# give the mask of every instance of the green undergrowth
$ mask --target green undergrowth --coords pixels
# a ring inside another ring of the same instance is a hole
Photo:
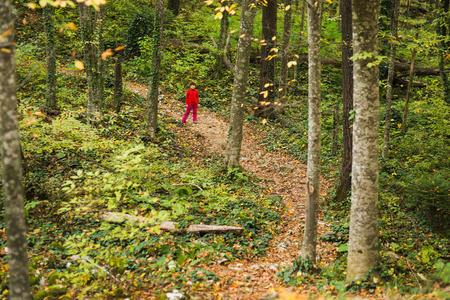
[[[161,119],[157,139],[151,143],[142,137],[143,99],[127,93],[127,103],[120,113],[108,113],[92,125],[86,124],[80,116],[83,112],[67,110],[51,120],[38,112],[39,98],[33,97],[32,89],[23,90],[19,111],[22,145],[26,163],[24,175],[27,196],[26,205],[29,233],[30,274],[32,278],[32,288],[36,299],[72,299],[76,297],[111,298],[123,298],[139,295],[144,291],[158,291],[162,293],[176,288],[188,294],[205,288],[220,279],[208,269],[208,265],[219,262],[223,263],[264,254],[280,223],[279,214],[283,209],[280,199],[270,195],[271,191],[259,186],[259,179],[238,170],[226,170],[216,157],[203,159],[201,164],[195,162],[187,146],[179,147],[173,129],[179,123],[169,119]],[[173,234],[160,231],[159,224],[167,219],[176,222],[179,230],[195,224],[242,226],[246,230],[241,234]],[[2,256],[0,274],[0,294],[7,295],[6,258]],[[84,89],[77,77],[65,76],[66,84],[75,90]],[[136,222],[127,220],[127,216],[143,217]],[[1,239],[0,249],[4,248],[6,240]],[[3,212],[0,221],[4,228]]]

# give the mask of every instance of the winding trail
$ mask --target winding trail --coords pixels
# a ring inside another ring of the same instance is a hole
[[[221,282],[221,286],[215,287],[216,293],[210,299],[261,299],[281,289],[282,285],[275,277],[277,266],[288,264],[300,254],[300,248],[302,241],[305,212],[305,195],[306,165],[291,157],[282,153],[267,151],[257,143],[257,136],[251,128],[244,126],[241,159],[241,166],[263,180],[261,184],[271,189],[275,195],[281,197],[287,208],[286,212],[282,217],[283,222],[281,231],[273,240],[271,246],[264,257],[226,265],[216,264],[206,267],[222,278],[229,279]],[[228,128],[227,120],[199,106],[199,124],[193,124],[191,115],[184,128],[198,136],[202,136],[205,148],[209,151],[222,156],[226,143]],[[181,120],[185,109],[185,104],[167,96],[160,105],[160,117]],[[335,248],[319,240],[318,251],[321,256],[321,263],[328,264],[334,256]],[[140,84],[125,82],[125,88],[145,98],[147,94],[147,88]],[[325,192],[329,184],[321,179],[321,197],[325,196]],[[319,236],[328,230],[325,223],[319,221]],[[311,287],[308,292],[314,292],[315,288]]]

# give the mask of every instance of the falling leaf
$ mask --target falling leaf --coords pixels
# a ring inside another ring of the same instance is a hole
[[[5,37],[6,37],[12,33],[13,32],[13,28],[11,28],[5,31],[5,32],[0,35],[0,41]]]
[[[37,112],[35,112],[34,115],[42,117],[48,117],[46,115],[39,111]]]
[[[213,3],[215,2],[211,0],[207,0],[209,1],[205,1],[206,5],[208,5],[208,6],[212,4]]]
[[[120,46],[116,48],[115,49],[116,53],[117,52],[122,50],[125,49],[125,46]]]
[[[242,38],[246,36],[246,34],[242,34],[238,37],[241,38]]]
[[[275,41],[277,37],[275,36],[273,36],[272,39],[272,41]]]
[[[115,54],[110,50],[112,49],[107,49],[106,51],[101,54],[101,59],[103,60],[107,60],[105,59],[109,56],[113,56]]]
[[[83,70],[84,68],[84,63],[78,60],[76,61],[75,62],[75,67],[80,70]]]
[[[270,86],[271,84],[270,83],[266,83],[264,86],[264,88],[266,88]]]
[[[332,4],[332,0],[325,0],[330,4]]]
[[[285,11],[289,11],[291,8],[291,6],[289,5],[285,7]]]
[[[27,3],[26,6],[34,10],[36,7],[37,9],[37,4],[33,3]]]
[[[220,21],[223,17],[223,16],[222,12],[218,12],[215,16],[214,19],[220,19]]]
[[[291,61],[287,63],[288,68],[289,68],[294,65],[294,66],[298,64],[297,63],[296,61]]]

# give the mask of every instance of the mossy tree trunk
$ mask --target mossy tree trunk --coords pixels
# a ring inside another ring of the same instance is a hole
[[[383,141],[382,156],[384,158],[388,158],[389,152],[390,137],[390,133],[392,113],[391,102],[392,104],[392,89],[393,81],[395,70],[394,66],[395,62],[395,58],[397,45],[398,31],[399,5],[400,6],[399,0],[393,0],[393,16],[391,20],[391,32],[392,38],[390,48],[390,57],[388,65],[388,73],[386,93],[385,124]]]
[[[163,26],[165,2],[164,0],[156,0],[155,7],[155,13],[153,35],[152,63],[149,87],[149,91],[147,95],[148,107],[146,127],[146,131],[149,137],[153,140],[156,136],[157,123],[158,109],[158,93],[160,76],[161,54],[161,42],[163,31]]]
[[[9,251],[7,258],[9,273],[9,299],[16,300],[26,300],[31,299],[27,251],[27,232],[24,207],[24,194],[22,177],[21,153],[17,112],[17,108],[14,47],[14,37],[13,28],[14,22],[12,6],[9,0],[0,0],[0,42],[0,126],[2,158],[2,171],[3,197],[5,212],[7,244]]]
[[[102,72],[100,67],[98,67],[104,63],[99,63],[101,52],[102,36],[102,13],[98,11],[95,13],[96,17],[93,23],[91,8],[83,3],[79,3],[79,10],[80,28],[83,45],[82,49],[84,64],[86,75],[88,90],[87,115],[88,120],[91,120],[97,116],[101,116],[102,110],[101,112],[103,92],[103,80],[101,74]],[[101,6],[98,10],[102,10]]]
[[[48,4],[43,9],[43,17],[46,40],[46,45],[45,43],[46,51],[47,75],[46,87],[45,102],[46,109],[57,109],[56,90],[57,90],[56,83],[56,64],[55,41],[54,23],[53,16],[53,7]]]
[[[320,166],[321,152],[321,60],[320,53],[321,49],[320,42],[322,5],[319,1],[318,5],[308,3],[307,13],[308,25],[308,100],[309,104],[308,115],[308,151],[307,170],[306,193],[306,213],[305,220],[304,237],[302,249],[302,257],[313,262],[317,261],[316,260],[317,230],[318,219]]]
[[[374,63],[378,54],[377,43],[377,17],[375,0],[352,0],[353,30],[354,55],[358,56],[365,52],[374,55],[371,57],[355,59],[353,68],[354,88],[353,98],[354,102],[355,118],[353,128],[352,194],[351,199],[350,226],[347,277],[349,281],[365,278],[369,271],[376,265],[379,258],[378,231],[378,215],[377,211],[378,189],[379,109],[379,73],[378,66],[368,66],[369,63]]]
[[[342,116],[343,122],[342,131],[343,129],[343,146],[340,182],[336,190],[336,196],[335,200],[337,203],[341,203],[346,199],[351,188],[351,177],[350,177],[352,165],[352,127],[350,113],[353,108],[353,79],[351,58],[353,54],[352,47],[352,19],[351,0],[341,0],[340,4],[342,39],[342,43],[341,47],[342,51],[342,82],[343,112]]]
[[[227,143],[225,154],[225,163],[229,168],[234,168],[239,166],[242,141],[243,121],[244,106],[246,93],[248,73],[253,31],[253,24],[256,12],[256,5],[254,0],[244,0],[242,7],[240,28],[235,70],[235,75],[233,84],[231,109],[230,114],[230,119]]]
[[[288,80],[288,65],[289,53],[289,47],[291,34],[292,12],[292,0],[285,0],[284,11],[285,9],[284,18],[283,37],[281,53],[280,79],[279,88],[279,100],[282,104],[287,100]]]

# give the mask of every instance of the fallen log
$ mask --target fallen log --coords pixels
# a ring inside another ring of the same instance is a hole
[[[178,229],[178,223],[171,221],[165,221],[159,224],[161,230],[166,232],[179,233],[183,233],[204,234],[211,233],[215,234],[230,233],[240,234],[246,229],[239,226],[228,226],[214,225],[194,224],[190,225],[186,230]],[[150,222],[148,218],[122,213],[110,212],[106,212],[101,215],[103,219],[109,222],[118,223],[122,223],[126,221],[133,223],[137,222],[142,223]]]

